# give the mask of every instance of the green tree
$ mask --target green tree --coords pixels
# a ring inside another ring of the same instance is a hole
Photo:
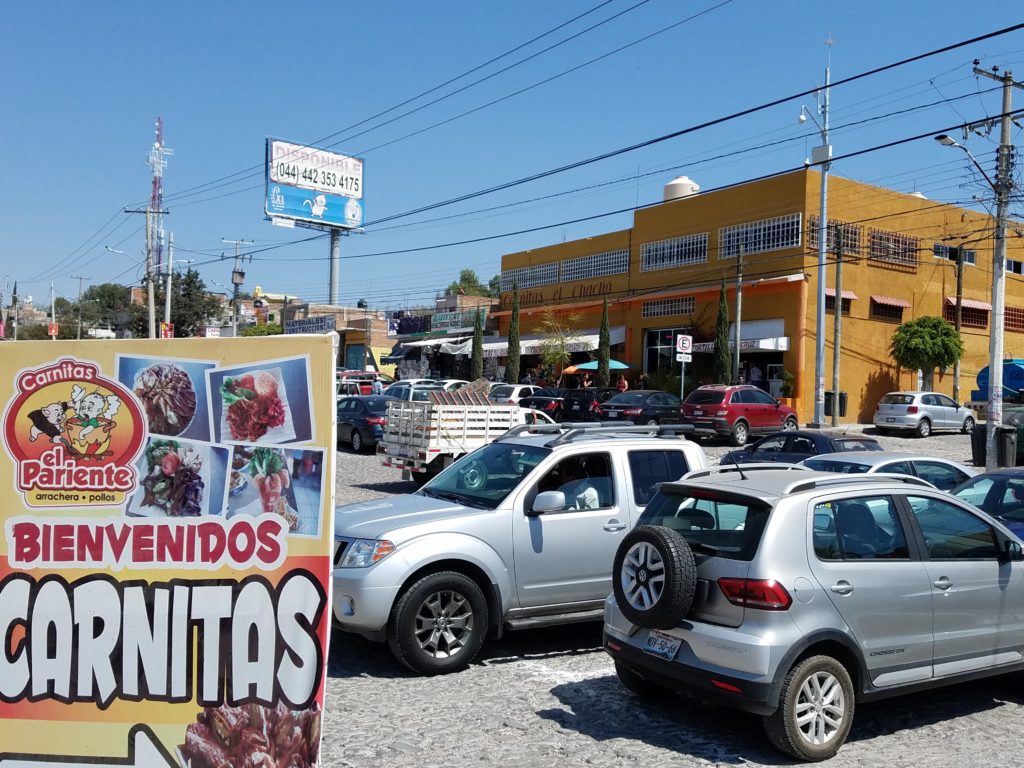
[[[520,358],[521,354],[520,335],[520,316],[519,295],[517,285],[513,282],[513,293],[510,325],[508,339],[508,359],[506,371],[508,381],[513,384],[518,382],[520,377]]]
[[[945,368],[950,367],[963,355],[963,341],[957,334],[954,327],[940,316],[924,316],[899,325],[893,335],[890,347],[890,352],[893,359],[900,367],[912,370],[922,370],[924,389],[931,389],[933,385],[933,375],[936,367]]]
[[[542,339],[540,345],[540,357],[550,376],[560,382],[563,369],[569,364],[573,348],[580,346],[579,324],[582,316],[577,313],[562,317],[550,308],[546,308],[543,313],[541,324]]]
[[[474,316],[474,327],[472,343],[471,368],[470,378],[474,381],[483,377],[483,327],[482,314],[477,311]]]
[[[597,386],[602,387],[608,387],[610,383],[610,371],[609,367],[610,353],[610,337],[608,303],[607,296],[603,301],[602,317],[600,327],[597,354],[598,365],[597,370]]]
[[[716,320],[714,358],[712,371],[715,383],[731,383],[733,377],[732,366],[732,357],[729,347],[729,313],[725,281],[723,277],[720,292],[718,315]]]
[[[184,273],[176,273],[172,281],[171,312],[171,321],[174,325],[175,338],[198,336],[200,330],[214,320],[219,320],[221,313],[221,302],[209,293],[198,272],[190,268]],[[156,301],[158,317],[162,318],[166,292],[166,282],[158,282],[156,286]]]
[[[280,324],[272,323],[267,323],[259,325],[251,326],[246,328],[241,331],[240,335],[244,337],[250,337],[265,336],[283,334],[283,328]]]
[[[451,283],[446,289],[446,293],[455,295],[482,296],[491,296],[489,285],[482,284],[479,279],[476,273],[473,269],[465,268],[460,271],[458,280]]]
[[[488,295],[495,298],[500,296],[501,292],[501,278],[500,273],[493,275],[488,284]]]

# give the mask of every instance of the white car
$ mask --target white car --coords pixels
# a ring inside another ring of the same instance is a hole
[[[919,477],[941,490],[948,491],[979,473],[978,469],[949,460],[914,453],[883,451],[850,451],[831,454],[823,454],[803,460],[801,464],[813,470],[849,474],[895,473]]]
[[[511,384],[499,384],[492,388],[489,393],[489,399],[496,404],[509,404],[514,405],[518,403],[520,399],[529,396],[542,388],[535,385]]]
[[[432,382],[435,384],[442,387],[446,391],[454,391],[467,385],[471,382],[459,379],[439,379]]]

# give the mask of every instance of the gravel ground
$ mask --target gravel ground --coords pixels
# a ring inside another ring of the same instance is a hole
[[[711,708],[680,698],[656,705],[642,704],[620,686],[609,658],[601,649],[601,625],[586,625],[508,633],[501,641],[490,643],[466,672],[437,678],[412,677],[395,662],[386,647],[338,631],[333,634],[329,660],[327,696],[323,733],[323,765],[365,768],[434,768],[482,765],[515,768],[642,766],[646,768],[721,765],[777,766],[790,762],[768,745],[757,718],[728,710]],[[849,742],[827,765],[883,768],[1016,765],[1024,763],[1024,676],[1012,675],[862,706],[858,711]],[[398,472],[382,467],[375,456],[338,451],[338,504],[416,490],[412,482],[400,482]],[[924,440],[880,437],[886,449],[912,451],[970,463],[969,437],[944,433]],[[713,464],[727,446],[704,443]]]

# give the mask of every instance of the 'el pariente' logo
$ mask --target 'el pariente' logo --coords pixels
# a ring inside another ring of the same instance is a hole
[[[3,413],[3,438],[8,453],[15,461],[15,484],[29,507],[119,506],[137,489],[138,477],[134,463],[145,439],[146,419],[133,394],[117,383],[100,375],[97,363],[64,358],[43,368],[22,370],[15,376],[15,394]]]

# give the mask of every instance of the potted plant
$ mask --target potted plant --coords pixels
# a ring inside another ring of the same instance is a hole
[[[794,374],[784,369],[782,372],[782,382],[779,388],[780,396],[778,399],[783,403],[791,407],[795,407],[795,378]]]

